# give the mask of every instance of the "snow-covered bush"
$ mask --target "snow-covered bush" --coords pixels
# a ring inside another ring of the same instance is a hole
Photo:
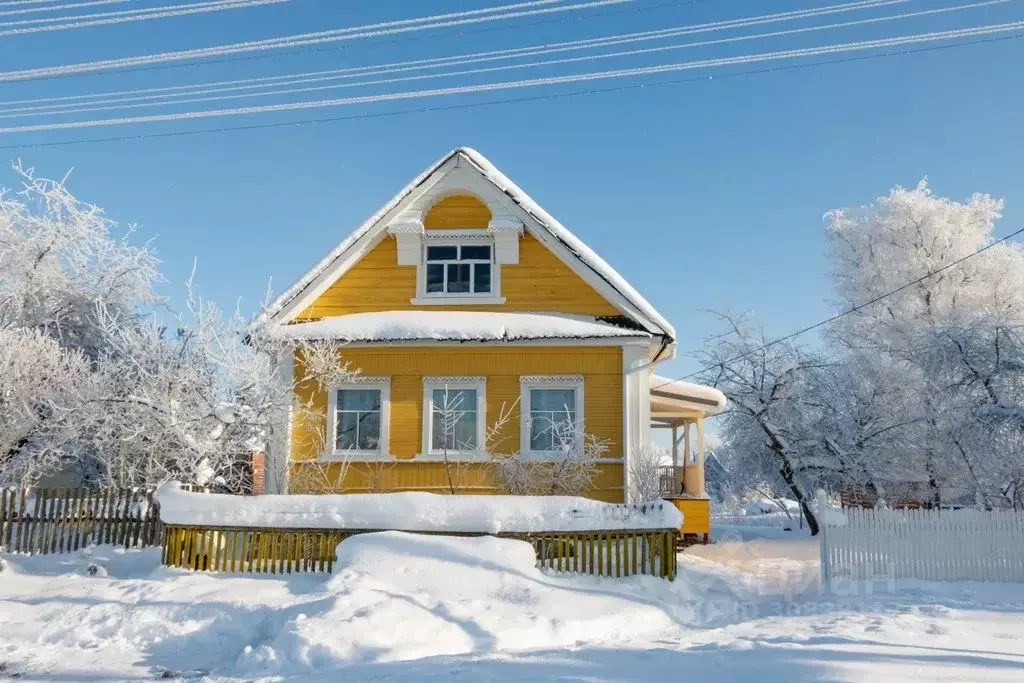
[[[662,493],[660,479],[662,466],[671,465],[671,455],[668,450],[653,444],[649,444],[634,453],[629,462],[629,479],[632,492],[631,500],[638,502],[652,501],[660,498]]]

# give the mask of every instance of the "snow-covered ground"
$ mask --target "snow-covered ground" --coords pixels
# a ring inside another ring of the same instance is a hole
[[[447,538],[391,532],[354,537],[341,545],[335,575],[241,576],[194,573],[160,567],[158,552],[98,549],[91,560],[79,556],[9,557],[0,578],[0,675],[51,681],[147,680],[162,676],[217,680],[517,680],[530,677],[549,680],[757,680],[761,683],[815,681],[1024,681],[1024,585],[894,583],[844,587],[843,597],[821,595],[817,582],[817,546],[813,539],[790,533],[785,538],[736,539],[688,550],[681,558],[679,579],[673,583],[651,578],[607,579],[550,576],[536,570],[527,544],[492,538]],[[92,577],[84,571],[91,561],[103,569]]]

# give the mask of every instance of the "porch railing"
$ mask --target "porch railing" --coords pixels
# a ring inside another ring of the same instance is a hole
[[[659,466],[659,491],[662,496],[671,495],[678,495],[684,493],[684,466]]]

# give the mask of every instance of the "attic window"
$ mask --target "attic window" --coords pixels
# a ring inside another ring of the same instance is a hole
[[[426,295],[443,295],[447,294],[468,295],[490,294],[492,290],[492,248],[490,244],[449,244],[426,247],[425,291]]]

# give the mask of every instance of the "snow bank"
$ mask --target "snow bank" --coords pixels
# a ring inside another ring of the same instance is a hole
[[[547,576],[536,568],[532,547],[525,542],[491,537],[472,538],[416,535],[397,531],[354,536],[337,546],[338,563],[326,593],[339,597],[324,611],[309,613],[240,657],[237,665],[242,674],[255,675],[315,668],[325,672],[340,663],[401,661],[441,655],[520,651],[543,647],[574,647],[583,642],[617,642],[654,637],[673,628],[674,622],[663,603],[671,601],[671,585],[645,576],[622,583],[618,595],[605,583],[600,591],[598,579],[561,579]],[[649,601],[632,599],[629,591],[642,587],[661,597]],[[334,674],[345,680],[345,672]]]
[[[630,506],[605,503],[580,497],[550,496],[443,495],[417,492],[333,495],[293,495],[245,497],[185,492],[177,482],[166,482],[156,492],[162,522],[172,524],[286,528],[334,528],[417,531],[441,531],[496,534],[506,532],[570,531],[679,528],[683,517],[675,507],[662,501]]]
[[[650,337],[647,333],[602,322],[591,316],[524,313],[448,311],[384,311],[352,314],[325,318],[321,320],[278,327],[271,331],[272,336],[285,339],[336,340],[355,342],[378,342],[424,340],[445,341],[507,341],[537,339],[577,339]]]
[[[768,498],[761,497],[753,499],[747,502],[744,509],[745,514],[749,516],[755,516],[772,514],[783,512],[783,506],[785,512],[795,515],[799,514],[800,510],[800,506],[797,501],[790,499],[779,499],[778,501]]]

